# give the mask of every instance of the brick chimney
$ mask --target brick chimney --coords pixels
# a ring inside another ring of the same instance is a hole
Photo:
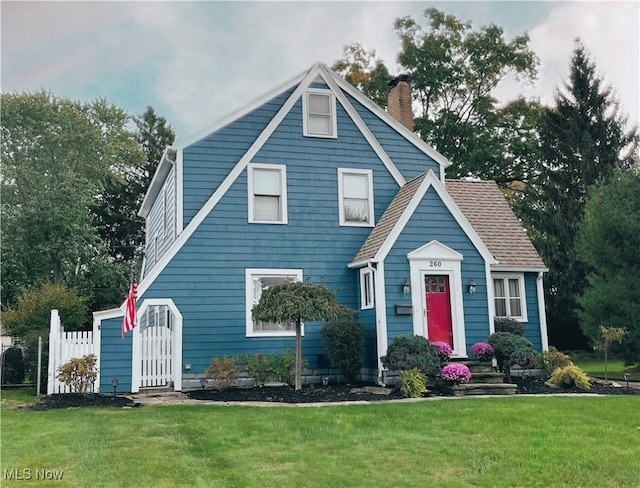
[[[405,74],[400,74],[388,84],[389,87],[387,105],[387,109],[389,114],[404,125],[408,129],[413,132],[412,96],[410,84],[408,84],[409,76]]]

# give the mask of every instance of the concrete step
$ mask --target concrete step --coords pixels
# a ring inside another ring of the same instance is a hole
[[[472,372],[472,375],[470,381],[471,384],[499,384],[504,382],[504,373],[488,372]]]

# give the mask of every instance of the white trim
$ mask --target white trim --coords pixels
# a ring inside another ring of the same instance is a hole
[[[162,195],[162,232],[161,232],[163,239],[167,237],[168,233],[169,222],[168,209],[168,190],[166,181],[161,191]]]
[[[463,231],[471,241],[478,251],[484,260],[490,264],[498,264],[498,263],[482,240],[455,202],[447,192],[442,183],[431,169],[424,178],[422,183],[413,196],[411,200],[387,237],[377,252],[372,261],[380,261],[384,260],[392,248],[430,187],[434,188],[444,205],[449,211]]]
[[[381,382],[383,367],[381,357],[387,355],[388,343],[387,318],[386,311],[386,300],[385,279],[384,262],[379,262],[374,270],[375,297],[376,325],[376,341],[378,372],[378,377]]]
[[[374,308],[375,302],[374,273],[373,268],[364,267],[360,269],[360,309],[365,310]]]
[[[138,213],[140,217],[146,218],[151,210],[156,197],[160,192],[164,185],[166,176],[169,174],[171,167],[175,161],[169,158],[169,154],[176,151],[173,146],[168,146],[163,153],[163,154],[150,183]]]
[[[541,346],[543,351],[548,351],[549,347],[548,340],[548,334],[546,316],[545,298],[544,294],[543,279],[543,272],[539,272],[536,279],[536,284],[537,298],[539,317],[541,340]]]
[[[493,281],[491,273],[491,267],[489,263],[485,262],[485,283],[487,295],[488,315],[489,330],[489,334],[493,334],[495,331],[495,302],[493,285]]]
[[[182,391],[182,343],[183,317],[173,300],[169,298],[144,299],[138,309],[137,316],[140,316],[147,311],[148,307],[155,306],[168,306],[174,317],[173,328],[173,375],[174,391]],[[132,348],[131,393],[136,393],[140,390],[141,374],[141,348],[140,327],[137,323],[132,332]]]
[[[496,266],[491,266],[491,271],[495,273],[500,273],[521,272],[519,273],[531,272],[535,273],[542,272],[549,272],[548,268],[544,267],[517,266],[502,266],[498,265]]]
[[[197,213],[190,221],[183,231],[164,254],[160,262],[155,264],[151,271],[139,285],[138,290],[141,296],[158,276],[162,270],[178,252],[221,199],[253,158],[286,116],[318,72],[317,64],[307,74],[304,79],[298,86],[250,147],[227,176]]]
[[[368,227],[375,227],[374,205],[373,196],[374,196],[373,187],[373,172],[369,169],[338,168],[337,173],[338,177],[339,221],[339,226]],[[344,210],[344,199],[343,178],[345,174],[358,175],[367,177],[368,207],[369,220],[364,222],[348,221],[346,220]]]
[[[448,167],[452,164],[448,159],[426,143],[402,124],[350,84],[328,68],[325,64],[322,68],[329,72],[340,88],[357,100],[381,120],[394,129],[409,142],[422,152],[428,156],[441,166]]]
[[[491,277],[492,288],[494,299],[494,308],[495,306],[495,297],[494,280],[498,279],[503,280],[505,291],[505,303],[507,315],[505,316],[494,316],[497,318],[510,318],[520,322],[527,322],[528,320],[526,295],[524,275],[523,273],[498,273],[492,272]],[[521,316],[514,316],[510,314],[510,304],[509,285],[508,280],[517,278],[520,297],[516,297],[520,299]]]
[[[425,295],[426,291],[425,284],[425,275],[436,275],[447,276],[449,280],[450,300],[452,325],[453,351],[452,357],[467,357],[463,297],[463,285],[461,271],[462,254],[461,254],[438,241],[434,240],[407,254],[410,265],[411,285],[411,296],[413,312],[413,334],[429,339]]]
[[[250,163],[247,168],[247,182],[248,204],[248,222],[262,224],[288,224],[287,186],[286,165],[282,165],[255,163]],[[261,169],[278,172],[280,181],[280,220],[275,221],[259,220],[255,219],[254,212],[254,199],[255,195],[253,181],[253,174],[255,169]]]
[[[341,105],[350,117],[354,123],[396,182],[400,187],[406,184],[406,180],[395,165],[391,159],[359,115],[348,100],[334,79],[335,73],[331,72],[327,67],[323,65],[320,72],[327,76],[325,81],[330,88],[334,91]]]
[[[246,324],[246,337],[295,337],[295,330],[285,331],[273,331],[255,332],[252,316],[252,310],[254,306],[253,301],[253,276],[288,277],[295,277],[296,281],[303,281],[303,269],[263,268],[245,268],[245,302]],[[302,334],[304,337],[304,324],[302,324]]]
[[[336,100],[335,94],[330,89],[308,88],[305,92],[302,97],[303,129],[303,134],[305,137],[326,138],[337,138],[337,123]],[[329,114],[326,115],[329,117],[330,133],[312,132],[309,131],[309,105],[308,100],[310,95],[329,96]]]
[[[179,148],[185,148],[203,139],[211,134],[250,113],[272,99],[285,92],[301,82],[306,78],[309,72],[314,70],[315,66],[310,69],[312,70],[307,69],[284,82],[266,94],[236,110],[222,119],[217,121],[207,128],[177,141],[174,145]]]

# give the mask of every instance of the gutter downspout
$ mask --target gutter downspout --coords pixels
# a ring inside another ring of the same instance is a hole
[[[538,307],[540,327],[541,341],[542,351],[548,351],[548,336],[546,316],[546,310],[544,293],[543,280],[543,272],[539,270],[536,281],[538,300]]]

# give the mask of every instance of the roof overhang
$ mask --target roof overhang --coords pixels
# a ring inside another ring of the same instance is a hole
[[[141,206],[138,212],[138,216],[145,218],[147,217],[158,193],[159,193],[170,170],[175,163],[177,152],[173,147],[167,147],[164,152],[160,162],[153,177]]]

